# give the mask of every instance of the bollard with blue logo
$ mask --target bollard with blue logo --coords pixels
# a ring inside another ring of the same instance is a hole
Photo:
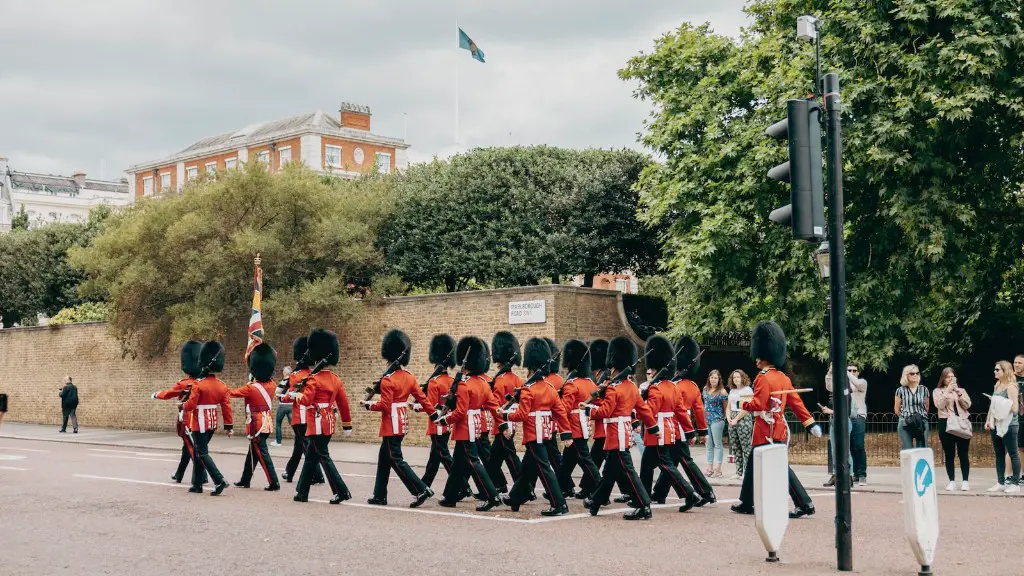
[[[900,455],[906,534],[911,547],[921,568],[919,575],[930,575],[939,536],[939,523],[933,451],[927,447],[900,451]]]
[[[755,526],[768,554],[767,562],[779,562],[778,553],[788,525],[789,511],[788,448],[786,444],[770,444],[754,448],[753,455]]]

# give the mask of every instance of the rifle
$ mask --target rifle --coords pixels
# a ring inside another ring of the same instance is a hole
[[[198,378],[193,378],[185,389],[180,393],[178,401],[179,407],[184,405],[185,402],[187,402],[191,395],[193,386],[196,381],[201,380],[208,376],[211,368],[217,361],[217,357],[214,357],[208,364],[201,369]]]
[[[440,398],[441,403],[437,404],[432,418],[435,422],[445,417],[456,408],[457,398],[457,388],[464,378],[464,374],[461,370],[457,374],[450,387],[449,392]],[[463,362],[460,365],[464,366],[472,350],[472,346],[468,346]]]
[[[303,391],[309,379],[325,367],[327,363],[327,357],[322,359],[318,360],[311,370],[309,374],[302,378],[293,388],[292,392],[298,393]]]
[[[370,401],[374,395],[380,393],[380,386],[382,379],[388,376],[400,367],[400,360],[406,353],[409,349],[405,348],[397,360],[391,362],[385,370],[383,376],[374,382],[373,386],[366,387],[366,396],[363,402],[365,403]]]
[[[689,377],[689,372],[704,353],[706,349],[704,350],[700,350],[698,354],[694,358],[686,367],[681,370],[677,369],[676,375],[686,372]],[[683,378],[678,378],[673,381],[677,381]]]
[[[608,386],[621,382],[634,374],[635,369],[639,362],[646,358],[649,353],[649,351],[647,351],[628,367],[621,371],[609,382],[605,382],[609,371],[607,367],[602,375],[602,382],[595,391],[592,392],[590,397],[586,403],[589,404],[600,398],[604,398]]]
[[[510,394],[506,394],[505,397],[506,402],[501,409],[501,412],[505,412],[509,410],[513,404],[519,401],[522,388],[531,385],[540,380],[545,376],[541,370],[536,370],[521,387],[517,388]]]
[[[428,379],[421,385],[421,390],[425,395],[430,381],[439,376],[447,370],[447,367],[444,362],[437,364],[434,371]],[[443,360],[445,361],[455,352],[454,347],[446,356]]]

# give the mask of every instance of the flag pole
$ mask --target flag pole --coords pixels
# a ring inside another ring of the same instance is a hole
[[[456,18],[457,40],[455,56],[455,133],[455,144],[456,154],[459,150],[459,100],[459,52],[461,39],[459,26]]]

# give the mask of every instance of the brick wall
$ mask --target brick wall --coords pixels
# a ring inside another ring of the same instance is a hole
[[[358,407],[366,386],[381,376],[385,363],[379,356],[381,336],[392,327],[407,331],[413,343],[411,371],[422,379],[434,369],[427,359],[429,340],[434,334],[444,332],[456,338],[473,333],[488,340],[498,330],[510,330],[523,342],[531,336],[552,337],[560,343],[571,337],[587,339],[633,334],[624,321],[619,293],[557,285],[391,298],[374,305],[367,303],[359,315],[345,326],[332,328],[339,334],[342,361],[335,369],[346,385],[354,415],[355,441],[376,442],[380,416]],[[172,402],[150,400],[150,393],[169,387],[180,378],[177,348],[154,360],[121,358],[120,345],[108,333],[103,322],[72,325],[0,330],[0,392],[9,394],[9,421],[59,425],[61,413],[58,393],[64,374],[70,374],[78,387],[81,404],[77,413],[81,425],[146,430],[173,430],[175,409]],[[508,302],[544,299],[546,307],[546,323],[508,325]],[[247,373],[240,361],[241,351],[228,351],[227,369],[220,377],[233,387],[243,383]],[[407,442],[425,446],[425,417],[415,414]],[[270,340],[280,353],[278,371],[291,356],[290,343],[295,335]],[[244,423],[244,405],[237,399],[234,404],[235,423]],[[268,335],[275,338],[272,318],[265,318]]]

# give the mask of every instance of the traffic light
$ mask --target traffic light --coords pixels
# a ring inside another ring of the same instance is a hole
[[[789,149],[789,161],[773,168],[767,173],[770,179],[791,183],[791,204],[772,211],[769,217],[774,223],[791,224],[793,239],[811,242],[820,242],[825,239],[824,201],[822,170],[821,130],[820,121],[821,108],[817,101],[794,99],[787,102],[787,118],[772,125],[766,131],[767,136],[777,139],[788,139]]]

